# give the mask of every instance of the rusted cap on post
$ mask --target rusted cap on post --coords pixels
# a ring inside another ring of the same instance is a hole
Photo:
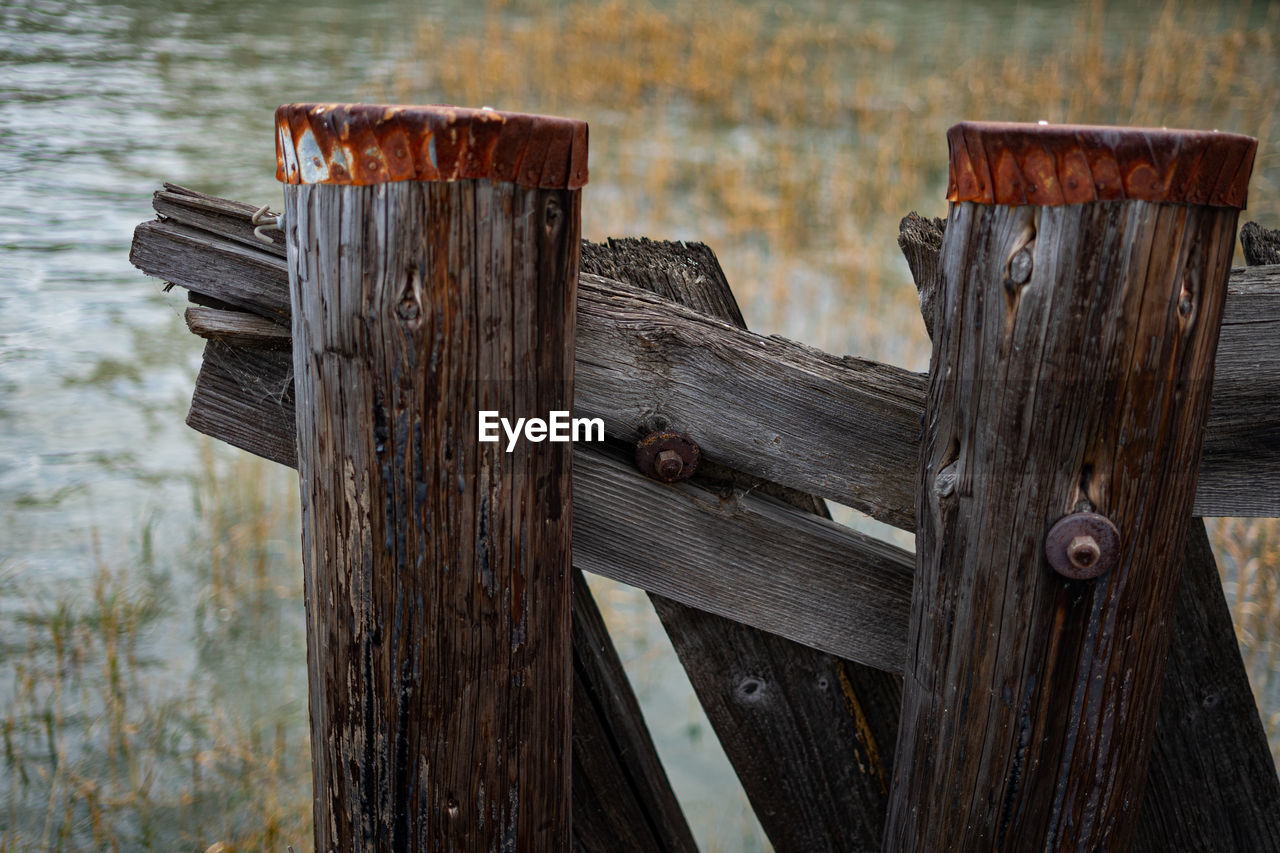
[[[362,185],[408,180],[435,181],[480,178],[538,188],[575,190],[587,184],[587,123],[558,117],[447,106],[397,106],[358,104],[288,104],[276,110],[277,179],[287,184],[320,183]]]
[[[1257,148],[1257,139],[1243,135],[1218,132],[1101,126],[974,122],[961,122],[948,130],[949,164],[948,201],[1006,205],[1063,205],[1096,201],[1131,200],[1245,208],[1249,180]]]

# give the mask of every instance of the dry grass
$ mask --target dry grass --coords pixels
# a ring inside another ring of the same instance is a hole
[[[1210,530],[1242,654],[1272,747],[1273,755],[1280,766],[1280,519],[1218,519]]]
[[[1245,11],[1230,14],[1172,3],[1145,17],[1093,4],[1040,20],[1031,10],[976,24],[962,11],[939,32],[877,22],[857,5],[802,14],[722,4],[620,2],[551,4],[533,1],[492,7],[477,31],[456,31],[433,19],[420,26],[414,48],[381,95],[403,102],[446,102],[563,113],[592,122],[592,177],[583,209],[587,237],[637,233],[702,239],[716,249],[754,325],[785,331],[814,343],[923,367],[928,355],[907,274],[895,246],[897,221],[910,209],[942,213],[946,127],[961,119],[1039,120],[1230,129],[1259,137],[1263,151],[1253,181],[1253,216],[1274,221],[1280,214],[1280,166],[1274,82],[1280,76],[1279,5],[1265,11],[1269,26],[1250,25]]]
[[[204,557],[198,565],[178,571],[155,563],[144,530],[136,565],[114,569],[96,558],[87,584],[47,589],[35,576],[13,568],[0,579],[3,593],[19,595],[33,606],[0,614],[0,671],[13,680],[0,684],[2,771],[11,781],[5,815],[0,815],[0,850],[67,850],[204,849],[216,841],[224,851],[305,847],[311,841],[305,683],[297,684],[302,609],[296,540],[296,489],[289,476],[242,454],[223,453],[219,462],[209,447],[195,514],[199,536],[191,551]],[[174,659],[174,648],[190,648],[193,625],[197,646],[193,660]],[[262,648],[279,648],[281,659],[262,661]],[[176,588],[182,577],[195,579],[194,589]]]

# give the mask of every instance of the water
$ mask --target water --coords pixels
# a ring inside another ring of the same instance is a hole
[[[295,490],[290,473],[204,439],[182,424],[202,347],[182,324],[183,297],[135,271],[126,259],[133,227],[152,216],[149,194],[165,180],[250,202],[277,204],[271,112],[283,102],[432,100],[487,101],[501,71],[477,66],[456,82],[423,51],[424,31],[446,49],[452,35],[474,38],[497,20],[511,33],[537,29],[537,16],[515,7],[490,16],[482,4],[322,0],[301,6],[216,0],[173,10],[169,3],[0,2],[0,718],[7,779],[0,773],[0,847],[204,849],[218,842],[273,849],[307,846],[306,689]],[[593,175],[584,203],[587,236],[626,233],[707,240],[718,250],[753,327],[922,369],[926,352],[904,265],[893,247],[894,217],[913,207],[939,214],[942,150],[921,161],[920,188],[877,205],[847,179],[856,136],[871,159],[901,110],[912,122],[945,99],[907,73],[880,73],[862,94],[857,70],[926,66],[942,51],[962,60],[996,30],[1025,53],[1050,50],[1066,29],[1052,5],[989,3],[966,11],[923,14],[915,4],[742,5],[733,15],[760,13],[772,32],[797,21],[838,28],[855,63],[828,90],[861,110],[799,133],[784,120],[739,119],[663,92],[591,107]],[[767,845],[642,595],[593,581],[678,794],[704,849],[759,850]],[[1118,47],[1149,28],[1152,11],[1136,4],[1116,12],[1106,37]],[[1254,184],[1255,210],[1277,210],[1274,154]],[[530,87],[511,108],[564,110],[567,96]],[[814,212],[790,227],[773,221],[780,197]],[[833,165],[826,173],[801,165],[792,177],[779,166],[778,153]],[[848,212],[883,221],[869,237]],[[759,200],[747,191],[757,178],[776,194]],[[1275,16],[1255,3],[1253,31]],[[1247,113],[1232,99],[1219,123]],[[734,84],[735,98],[772,79]],[[846,280],[856,272],[883,285],[860,287]]]
[[[6,739],[13,775],[0,781],[0,846],[83,848],[113,840],[123,848],[194,849],[241,837],[307,846],[286,815],[306,811],[309,783],[305,752],[288,748],[306,734],[305,674],[294,493],[287,475],[198,436],[182,423],[202,348],[182,323],[183,298],[135,271],[127,261],[132,229],[151,216],[150,193],[166,180],[245,200],[277,202],[271,112],[284,101],[384,99],[389,62],[409,48],[397,35],[400,20],[445,14],[439,7],[404,4],[368,8],[356,2],[308,4],[303,17],[276,4],[220,2],[171,13],[169,3],[101,4],[34,2],[0,6],[0,556],[5,621],[0,624],[0,707],[9,708]],[[742,799],[718,790],[731,775],[671,656],[652,661],[665,639],[644,623],[635,598],[605,586],[600,589],[612,615],[633,613],[624,651],[637,661],[650,717],[704,844],[732,849],[761,846]],[[279,808],[258,807],[250,785],[274,786]],[[107,675],[113,642],[119,647],[118,674]],[[449,20],[464,23],[468,7],[458,3]]]

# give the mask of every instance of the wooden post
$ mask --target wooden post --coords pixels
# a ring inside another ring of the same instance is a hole
[[[570,844],[570,443],[479,443],[478,411],[491,410],[513,420],[571,409],[581,187],[586,181],[586,125],[565,119],[440,107],[396,108],[362,105],[289,105],[277,110],[279,177],[285,184],[285,216],[291,292],[299,471],[301,487],[317,850],[563,850]]]
[[[951,207],[942,249],[940,303],[917,491],[917,564],[903,702],[884,849],[1128,849],[1132,842],[1159,700],[1184,536],[1192,502],[1238,209],[1242,207],[1257,141],[1230,134],[964,123],[949,130]]]
[[[1187,531],[1170,648],[1166,666],[1145,791],[1141,805],[1134,849],[1143,853],[1165,853],[1172,850],[1227,851],[1280,851],[1280,782],[1237,643],[1231,617],[1203,519],[1193,518]],[[936,292],[938,264],[945,220],[926,220],[913,213],[901,221],[899,242],[916,279],[927,329],[935,328],[930,307]],[[1240,228],[1246,263],[1257,263],[1248,237],[1261,234],[1254,222]],[[1231,329],[1224,320],[1216,364],[1216,378],[1221,376]],[[1211,411],[1221,405],[1217,381]]]

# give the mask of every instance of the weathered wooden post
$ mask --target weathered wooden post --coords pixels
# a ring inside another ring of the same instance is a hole
[[[964,123],[949,130],[951,207],[942,249],[942,311],[937,322],[917,500],[917,567],[903,701],[885,850],[1129,849],[1135,827],[1158,704],[1186,526],[1190,515],[1238,209],[1243,207],[1257,141],[1237,135],[1160,130]]]
[[[290,105],[277,110],[278,172],[285,194],[303,529],[317,850],[563,850],[570,839],[570,443],[478,442],[478,411],[489,410],[511,419],[571,410],[581,187],[586,183],[587,125],[566,119],[441,107]]]

